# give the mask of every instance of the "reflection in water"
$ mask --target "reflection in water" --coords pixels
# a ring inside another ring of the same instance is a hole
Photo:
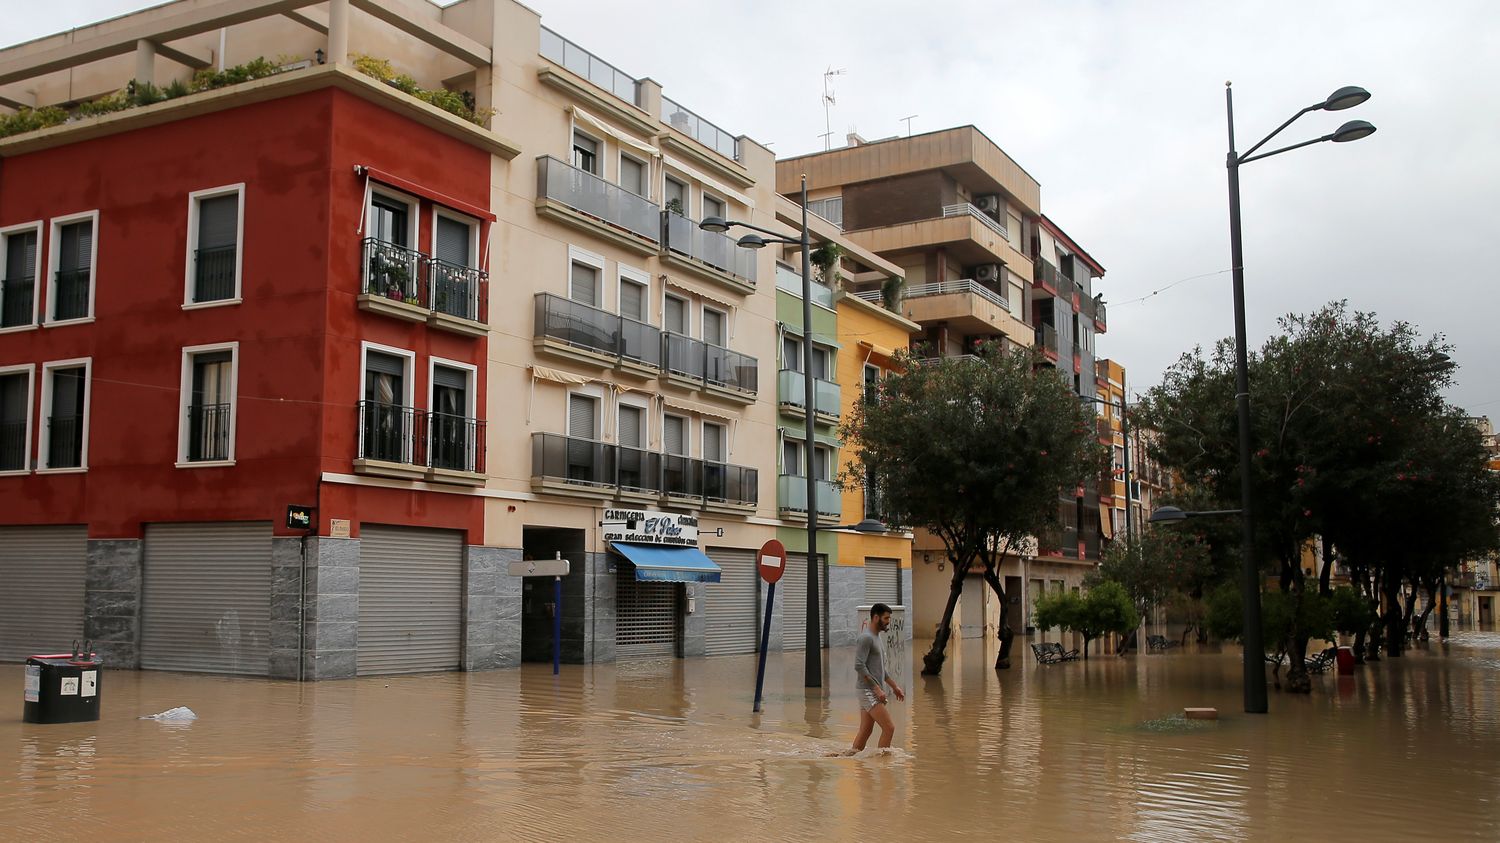
[[[1472,633],[1361,669],[1356,678],[1320,677],[1313,697],[1273,696],[1270,717],[1241,716],[1236,652],[1174,653],[1045,666],[1026,663],[995,673],[991,641],[962,641],[941,678],[916,675],[921,646],[898,648],[889,657],[911,693],[893,708],[898,729],[894,752],[853,758],[823,757],[848,745],[857,723],[850,649],[828,652],[824,692],[803,689],[802,653],[771,655],[763,714],[752,715],[754,656],[567,667],[556,678],[545,663],[492,673],[382,677],[316,685],[148,672],[112,672],[100,722],[46,726],[19,723],[19,706],[0,720],[0,745],[17,748],[0,766],[0,838],[49,838],[60,828],[88,839],[357,838],[719,839],[745,832],[768,839],[847,839],[874,821],[888,834],[926,840],[964,832],[1024,839],[1106,840],[1500,838],[1500,807],[1493,795],[1500,753],[1500,635]],[[181,704],[201,716],[189,729],[135,718]],[[1217,723],[1188,723],[1179,714],[1186,705],[1218,707]],[[0,686],[20,686],[21,668],[0,665]]]

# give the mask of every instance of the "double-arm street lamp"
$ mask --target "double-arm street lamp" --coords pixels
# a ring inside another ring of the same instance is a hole
[[[801,251],[803,313],[803,363],[805,430],[804,458],[806,479],[807,551],[805,687],[822,687],[822,678],[820,600],[817,555],[817,491],[814,467],[815,419],[815,397],[814,393],[810,257],[810,238],[808,226],[807,181],[805,173],[801,180],[802,221],[799,239],[784,238],[774,231],[747,223],[709,216],[700,222],[700,229],[722,233],[734,227],[749,229],[760,234],[744,234],[737,242],[741,248],[759,249],[771,244],[797,245]]]
[[[1125,523],[1127,544],[1133,541],[1132,495],[1129,442],[1129,433],[1126,403],[1123,396],[1119,403],[1091,396],[1079,396],[1080,400],[1109,406],[1118,409],[1120,414],[1123,449],[1122,457],[1123,479],[1126,488],[1125,503]]]
[[[1242,593],[1244,608],[1244,710],[1248,713],[1266,713],[1268,706],[1262,647],[1261,615],[1259,602],[1260,574],[1255,552],[1253,513],[1251,507],[1251,438],[1239,181],[1240,165],[1327,140],[1340,143],[1361,139],[1375,132],[1375,127],[1364,120],[1347,121],[1331,134],[1257,154],[1269,141],[1303,115],[1313,111],[1338,111],[1354,107],[1369,99],[1370,94],[1362,88],[1350,86],[1337,89],[1323,101],[1303,108],[1243,154],[1238,153],[1235,148],[1232,90],[1226,83],[1226,102],[1229,149],[1227,157],[1236,349],[1236,398],[1238,419],[1241,485],[1242,555]]]

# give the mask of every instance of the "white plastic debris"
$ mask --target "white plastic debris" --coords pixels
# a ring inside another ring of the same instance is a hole
[[[185,707],[176,707],[157,714],[143,716],[138,719],[146,719],[160,721],[172,721],[176,722],[197,720],[198,716],[189,708]]]

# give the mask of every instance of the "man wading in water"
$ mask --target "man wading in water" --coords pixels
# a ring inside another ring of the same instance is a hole
[[[892,614],[890,607],[881,602],[871,607],[869,625],[859,636],[856,647],[855,664],[857,695],[861,710],[860,726],[852,747],[846,754],[853,755],[864,750],[876,724],[880,725],[882,732],[878,745],[882,749],[890,747],[894,732],[894,725],[886,705],[887,696],[881,685],[888,685],[897,700],[904,700],[904,691],[897,683],[886,676],[878,635],[890,627]]]

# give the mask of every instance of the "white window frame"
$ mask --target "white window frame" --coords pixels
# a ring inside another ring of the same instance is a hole
[[[666,182],[669,180],[682,186],[683,205],[682,216],[691,217],[692,184],[690,179],[679,173],[664,171],[662,175],[662,182],[661,205],[664,211],[669,200],[667,195]]]
[[[779,363],[781,371],[793,371],[798,373],[807,374],[804,370],[806,358],[804,345],[805,339],[797,334],[787,333],[783,335],[778,352],[780,359]],[[794,342],[797,347],[795,359],[788,359],[786,352],[786,345],[788,341]]]
[[[31,319],[29,324],[25,325],[0,328],[0,334],[32,330],[38,327],[38,310],[42,297],[44,279],[40,276],[44,270],[44,264],[42,251],[44,244],[43,230],[44,220],[35,220],[28,222],[0,228],[0,265],[4,261],[8,252],[8,241],[11,236],[31,232],[36,233],[37,243],[37,257],[34,270]]]
[[[597,270],[595,290],[596,302],[593,306],[601,310],[607,310],[608,303],[605,299],[605,279],[607,262],[605,256],[569,244],[565,276],[565,287],[564,298],[570,301],[575,301],[571,298],[572,288],[572,268],[574,263],[579,263]]]
[[[178,415],[179,430],[176,468],[221,467],[234,465],[236,460],[236,445],[237,435],[239,342],[233,341],[184,347],[182,357]],[[187,416],[192,386],[194,359],[199,354],[229,350],[231,356],[230,365],[230,412],[228,457],[223,460],[190,460],[188,454],[189,450],[190,426]]]
[[[670,453],[665,451],[665,439],[666,419],[670,417],[681,420],[683,427],[683,453],[673,455],[691,459],[693,443],[691,418],[687,414],[668,412],[663,408],[661,426],[662,435],[661,440],[661,450],[664,455]]]
[[[816,477],[815,468],[826,462],[825,471],[827,478],[819,482],[833,483],[835,478],[836,455],[832,447],[816,442],[811,450],[812,459],[808,466],[808,470]]]
[[[6,366],[0,366],[0,376],[12,375],[22,373],[26,374],[26,385],[25,434],[23,452],[23,467],[19,469],[0,470],[0,476],[11,476],[29,474],[36,466],[37,458],[32,449],[32,438],[34,431],[34,423],[36,380],[36,364],[29,363]]]
[[[430,229],[430,254],[436,259],[438,218],[442,217],[464,225],[469,229],[469,268],[477,269],[480,261],[479,239],[480,221],[473,217],[434,203]]]
[[[807,450],[804,440],[795,437],[783,435],[780,450],[777,456],[778,460],[781,464],[781,474],[785,476],[806,477],[802,472],[804,467],[807,463]],[[786,466],[786,446],[790,444],[797,449],[798,464],[794,466]]]
[[[608,441],[603,437],[607,431],[605,424],[606,418],[603,388],[592,386],[585,386],[567,390],[564,405],[564,437],[571,439],[584,437],[574,437],[571,426],[571,403],[574,396],[582,397],[590,399],[594,402],[594,424],[596,435],[584,441],[601,442]]]
[[[712,458],[716,460],[727,464],[729,455],[729,426],[723,423],[710,421],[705,419],[700,422],[700,459],[706,462],[710,460],[709,456],[701,450],[703,445],[707,443],[706,431],[707,427],[716,427],[721,431],[720,442],[724,450],[723,456]]]
[[[614,441],[622,447],[630,447],[645,451],[652,451],[652,418],[650,400],[644,396],[638,397],[632,394],[622,394],[618,397],[614,423]],[[638,446],[624,446],[619,439],[620,416],[619,407],[631,407],[639,410],[641,414],[642,432],[642,444]]]
[[[651,199],[651,190],[653,186],[650,163],[637,155],[626,152],[623,144],[621,144],[616,157],[616,185],[629,192],[634,193],[620,183],[623,173],[623,159],[629,159],[642,167],[642,183],[645,193],[639,195],[648,200]]]
[[[245,182],[191,192],[188,195],[188,221],[185,251],[185,268],[183,310],[190,310],[238,304],[242,303],[242,265],[245,248],[244,241]],[[231,298],[206,302],[194,302],[192,298],[196,272],[196,252],[199,230],[200,201],[228,195],[237,195],[236,246],[234,277],[234,292]]]
[[[38,451],[34,464],[36,473],[51,473],[55,474],[82,473],[88,470],[88,451],[91,428],[90,424],[92,389],[92,357],[84,357],[61,360],[49,361],[42,363],[42,381],[40,414],[47,412],[51,405],[52,391],[52,374],[54,370],[82,367],[84,371],[83,435],[80,450],[80,466],[52,468],[43,464],[50,449],[50,429],[42,424],[38,445]]]
[[[724,345],[720,347],[728,348],[729,338],[729,315],[728,311],[715,307],[709,305],[705,303],[701,306],[702,313],[700,316],[700,333],[706,332],[707,319],[706,315],[709,311],[718,314],[722,319],[722,323],[724,330]],[[708,337],[705,335],[700,337],[705,343],[709,342]]]
[[[362,341],[360,353],[360,375],[359,388],[356,401],[363,401],[367,388],[367,359],[370,351],[376,351],[400,357],[406,360],[403,375],[403,394],[401,407],[416,410],[414,401],[416,373],[415,363],[416,359],[416,351],[366,341]],[[413,459],[414,437],[405,441],[403,453],[404,462],[409,465]],[[362,418],[358,424],[364,424]]]
[[[621,263],[617,265],[615,299],[615,312],[623,316],[621,288],[625,282],[637,284],[645,288],[641,299],[643,308],[643,324],[651,324],[649,303],[651,296],[650,274],[642,270]]]
[[[43,324],[47,326],[58,326],[89,323],[95,319],[95,300],[98,282],[98,249],[100,237],[99,222],[100,213],[98,209],[52,218],[49,222],[46,290],[47,298],[47,311]],[[92,222],[88,310],[86,316],[67,320],[58,320],[54,318],[56,298],[56,276],[60,263],[58,247],[60,240],[60,230],[62,226],[87,220]]]
[[[476,390],[478,368],[476,364],[429,355],[427,374],[427,412],[435,412],[433,399],[435,383],[435,368],[440,365],[449,368],[463,370],[466,374],[465,397],[465,406],[464,411],[466,419],[477,419],[477,399]]]
[[[661,326],[663,332],[667,332],[667,323],[665,315],[666,300],[670,298],[679,301],[683,304],[684,324],[684,331],[681,336],[692,337],[693,322],[692,317],[693,313],[692,300],[685,296],[663,290]]]
[[[408,242],[403,248],[414,251],[420,251],[419,243],[420,220],[422,203],[419,197],[392,188],[380,183],[371,183],[366,202],[366,229],[363,234],[364,239],[371,237],[368,221],[373,218],[374,202],[377,197],[406,205],[408,210],[407,235]]]
[[[606,164],[608,144],[602,137],[597,137],[592,133],[581,128],[575,121],[571,126],[571,130],[568,136],[568,153],[567,164],[583,172],[589,173],[603,180],[608,181],[605,164]],[[596,150],[594,154],[595,164],[599,172],[590,171],[579,166],[574,162],[575,138],[580,135],[596,143]]]

